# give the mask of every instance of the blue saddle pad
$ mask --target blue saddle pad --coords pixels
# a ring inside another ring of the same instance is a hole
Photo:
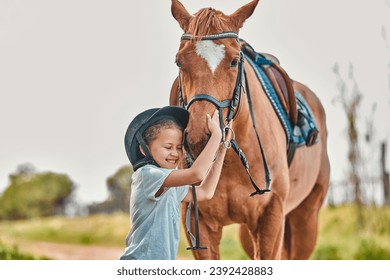
[[[290,121],[272,84],[262,67],[262,65],[268,65],[272,62],[262,57],[258,56],[254,62],[249,56],[244,53],[245,58],[250,64],[254,70],[261,84],[281,123],[285,131],[287,140],[288,143],[293,142],[298,147],[306,144],[307,138],[311,131],[318,130],[312,113],[307,103],[303,97],[299,92],[295,91],[295,95],[297,103],[298,119],[297,125],[292,128]]]

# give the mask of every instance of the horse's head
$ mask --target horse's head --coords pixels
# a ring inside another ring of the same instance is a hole
[[[172,14],[184,32],[176,58],[176,62],[179,68],[179,100],[190,112],[190,118],[188,126],[186,139],[193,155],[197,156],[204,147],[209,137],[206,119],[207,112],[210,116],[217,107],[223,113],[220,121],[224,122],[236,114],[239,97],[241,90],[243,59],[240,48],[238,33],[244,22],[253,12],[259,0],[253,1],[240,8],[231,15],[227,15],[211,8],[203,8],[192,16],[178,0],[172,0]]]

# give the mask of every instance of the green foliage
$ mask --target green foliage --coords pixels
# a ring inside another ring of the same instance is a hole
[[[345,205],[337,207],[325,207],[320,211],[319,224],[319,232],[316,249],[311,259],[343,259],[347,260],[358,259],[371,260],[386,259],[390,259],[390,226],[390,207],[364,207],[362,212],[364,220],[364,228],[358,228],[358,209],[352,205]]]
[[[341,259],[340,250],[339,248],[333,245],[322,245],[324,246],[320,246],[314,253],[312,257],[312,259],[319,260],[337,260]]]
[[[311,259],[332,260],[350,260],[355,259],[376,260],[383,259],[390,260],[390,231],[386,225],[390,224],[390,207],[364,208],[363,214],[366,220],[366,228],[359,232],[356,226],[357,220],[357,209],[350,205],[336,207],[325,207],[321,209],[319,220],[319,232],[316,247]],[[110,215],[96,215],[85,217],[66,218],[62,217],[54,217],[16,221],[0,221],[0,233],[9,239],[39,241],[88,245],[93,244],[119,247],[124,248],[126,236],[130,227],[128,214],[118,212]],[[237,223],[224,228],[220,248],[221,258],[234,260],[247,259],[239,240]],[[178,259],[193,259],[192,253],[185,248],[190,247],[184,233],[184,229],[182,226]]]
[[[385,248],[385,247],[378,244],[375,240],[368,239],[365,239],[361,240],[357,249],[357,250],[354,255],[354,259],[359,260],[390,260],[390,248]]]
[[[220,248],[220,254],[222,259],[227,260],[245,260],[249,259],[246,253],[242,247],[240,243],[238,235],[239,229],[239,225],[237,224],[233,224],[223,228],[223,231]]]
[[[94,203],[88,207],[90,214],[105,213],[113,213],[118,211],[122,211],[129,214],[129,205],[131,185],[131,178],[133,171],[131,165],[125,165],[118,170],[115,174],[109,177],[106,181],[109,194],[108,199],[100,203]]]
[[[110,194],[112,194],[116,192],[116,188],[119,188],[123,193],[127,193],[129,192],[129,188],[131,184],[131,178],[133,171],[131,165],[126,165],[122,167],[115,173],[115,174],[109,177],[106,181]]]
[[[67,175],[52,173],[53,172],[40,173],[22,172],[15,175],[10,176],[11,182],[0,198],[0,219],[10,220],[25,219],[48,216],[58,214],[58,212],[64,205],[65,199],[69,197],[74,189],[74,185]]]
[[[0,232],[9,238],[17,240],[45,241],[47,242],[77,244],[86,245],[91,244],[113,246],[124,246],[125,238],[129,229],[129,219],[128,215],[121,213],[117,213],[109,215],[103,214],[81,217],[61,217],[59,216],[35,219],[14,221],[6,221],[0,222]]]
[[[379,207],[373,207],[365,208],[365,211],[363,211],[364,224],[366,225],[366,230],[368,231],[373,230],[379,234],[384,235],[390,236],[390,207],[388,206],[383,208]]]
[[[20,252],[17,246],[8,246],[0,242],[0,260],[34,260],[47,259],[45,258],[39,257],[35,257],[29,254],[27,254]]]

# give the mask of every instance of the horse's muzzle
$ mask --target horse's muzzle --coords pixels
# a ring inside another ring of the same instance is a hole
[[[211,135],[209,134],[203,134],[200,138],[198,134],[197,136],[199,137],[192,137],[192,136],[191,132],[186,132],[184,136],[184,146],[186,150],[187,153],[192,160],[193,161],[198,157],[205,147]]]

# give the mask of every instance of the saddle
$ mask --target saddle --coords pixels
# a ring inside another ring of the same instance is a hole
[[[244,40],[240,39],[241,47],[242,51],[257,63],[261,63],[261,57],[273,62],[270,64],[266,63],[262,65],[265,72],[271,82],[274,89],[277,94],[280,101],[283,107],[289,118],[290,123],[293,128],[297,123],[298,113],[296,100],[292,83],[293,82],[290,78],[285,70],[280,66],[280,62],[274,55],[266,53],[258,53]]]
[[[288,139],[287,156],[288,154],[288,164],[290,165],[294,156],[296,148],[305,144],[309,147],[318,142],[318,130],[315,123],[314,118],[307,103],[299,92],[295,92],[293,86],[293,81],[288,75],[286,71],[281,67],[278,59],[273,55],[266,53],[258,53],[244,40],[240,39],[241,47],[242,52],[249,58],[251,65],[257,67],[255,71],[259,79],[263,81],[262,85],[276,95],[275,97],[269,96],[273,102],[279,104],[274,106],[283,125]],[[265,82],[261,77],[263,74],[269,82]]]

